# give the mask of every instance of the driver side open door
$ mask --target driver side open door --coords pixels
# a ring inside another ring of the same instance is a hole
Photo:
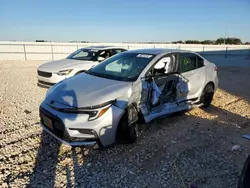
[[[186,102],[188,91],[188,86],[187,81],[182,75],[178,73],[178,67],[179,53],[173,53],[160,58],[149,70],[146,74],[145,78],[142,81],[142,88],[140,108],[146,122],[148,122],[158,117],[162,116],[179,111],[189,109],[190,107]]]

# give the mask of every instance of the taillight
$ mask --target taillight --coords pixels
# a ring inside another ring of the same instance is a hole
[[[215,66],[214,69],[214,71],[217,71],[217,66]]]

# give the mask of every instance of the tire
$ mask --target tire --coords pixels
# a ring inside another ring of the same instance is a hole
[[[246,161],[245,162],[245,163],[241,172],[241,174],[238,181],[238,185],[237,188],[245,188],[250,187],[250,155],[249,155]]]
[[[125,113],[120,120],[120,121],[117,128],[116,137],[116,142],[122,144],[130,144],[134,143],[137,139],[137,124],[133,124],[129,125],[128,123],[128,119],[127,115],[129,114]]]
[[[203,108],[205,108],[209,107],[213,99],[214,93],[214,87],[212,83],[208,83],[210,84],[207,84],[203,91],[200,99],[200,103],[204,105],[200,106]]]

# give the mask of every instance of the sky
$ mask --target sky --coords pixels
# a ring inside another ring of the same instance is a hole
[[[80,41],[103,42],[164,42],[180,40],[213,40],[223,36],[240,38],[243,42],[250,41],[250,0],[67,0],[0,0],[0,40],[34,41],[38,39],[42,40],[57,41]]]

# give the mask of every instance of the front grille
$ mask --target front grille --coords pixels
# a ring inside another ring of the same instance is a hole
[[[40,71],[39,70],[37,71],[39,76],[46,77],[48,78],[52,76],[52,73]]]
[[[45,81],[38,80],[38,85],[39,83],[43,85],[53,86],[55,83],[43,82]]]
[[[57,136],[62,139],[64,139],[64,135],[67,135],[67,131],[65,131],[65,127],[64,124],[61,119],[60,119],[56,117],[52,114],[46,110],[40,107],[40,112],[39,112],[41,120],[41,123],[52,132]],[[44,124],[43,115],[44,115],[52,120],[52,129],[48,127]]]
[[[73,137],[70,136],[66,130],[64,124],[60,118],[56,117],[52,114],[46,110],[41,107],[40,108],[39,112],[40,118],[40,120],[43,125],[44,126],[48,129],[58,137],[63,140],[64,140],[68,142],[81,141],[96,141],[96,139],[98,143],[100,143],[98,139],[97,138],[97,133],[94,131],[91,132],[95,135],[95,139],[85,139]],[[48,127],[44,124],[43,115],[44,115],[51,119],[52,121],[53,127],[52,129]]]

